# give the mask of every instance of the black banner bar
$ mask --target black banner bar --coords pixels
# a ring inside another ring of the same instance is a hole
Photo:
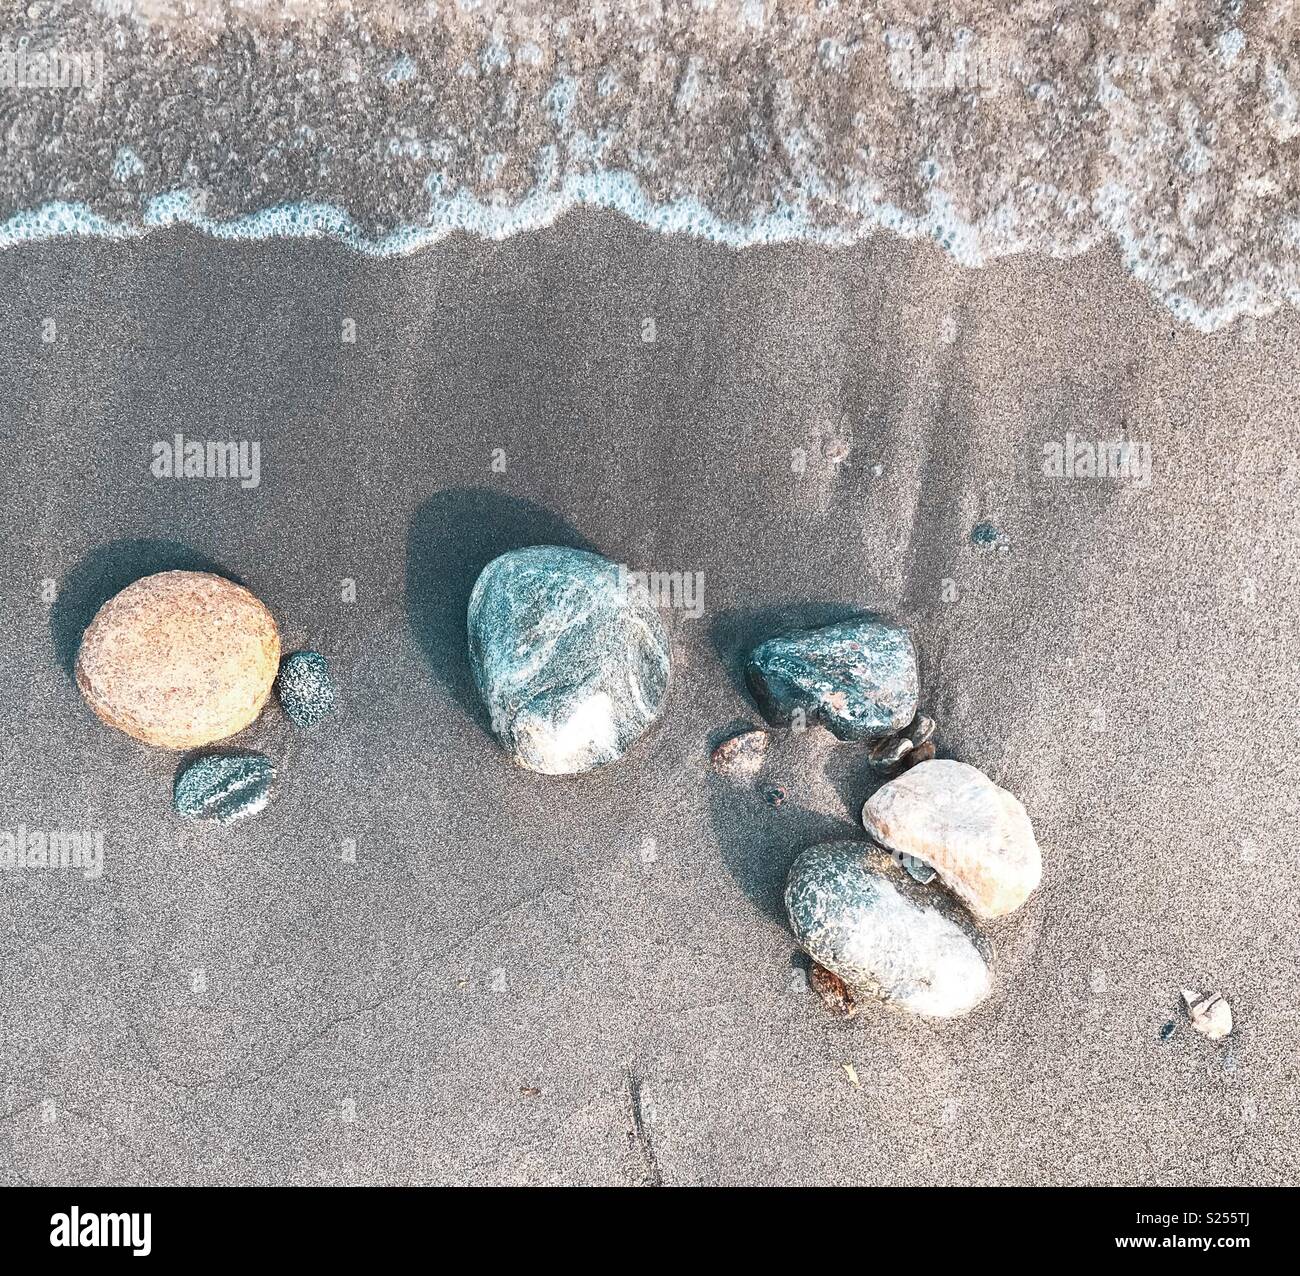
[[[398,1258],[434,1243],[442,1254],[460,1235],[478,1241],[578,1245],[590,1252],[595,1238],[626,1225],[625,1239],[656,1237],[669,1245],[702,1235],[762,1244],[779,1232],[791,1240],[806,1228],[809,1243],[842,1247],[889,1219],[896,1228],[889,1249],[915,1247],[929,1258],[942,1254],[1094,1257],[1124,1250],[1185,1252],[1229,1258],[1238,1253],[1287,1253],[1294,1245],[1295,1192],[1285,1188],[1008,1188],[715,1189],[411,1188],[10,1188],[0,1194],[5,1269],[24,1272],[23,1262],[126,1260],[132,1262],[274,1258],[330,1260]]]

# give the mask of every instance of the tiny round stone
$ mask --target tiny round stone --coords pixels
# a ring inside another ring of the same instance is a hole
[[[286,713],[297,726],[305,728],[313,726],[331,713],[335,703],[335,691],[324,656],[314,651],[299,651],[289,654],[282,663],[276,685],[280,702]]]
[[[711,755],[711,763],[715,771],[732,777],[743,778],[755,776],[761,768],[770,744],[770,733],[760,729],[750,729],[732,736],[720,743]]]

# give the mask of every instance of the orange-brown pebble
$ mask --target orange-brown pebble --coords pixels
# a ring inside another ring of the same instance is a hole
[[[94,712],[106,723],[147,744],[178,751],[199,747],[234,735],[256,720],[267,699],[279,667],[280,641],[275,621],[267,607],[245,588],[219,576],[204,572],[168,571],[141,578],[102,605],[82,638],[76,665],[77,683]]]

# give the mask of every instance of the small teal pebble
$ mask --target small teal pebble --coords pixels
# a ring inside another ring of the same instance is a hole
[[[335,700],[335,691],[328,672],[327,662],[321,654],[313,651],[300,651],[289,654],[281,664],[277,684],[277,690],[282,707],[293,722],[300,727],[312,727],[333,711]]]
[[[1001,536],[994,524],[983,522],[976,525],[971,531],[970,538],[972,543],[981,547],[988,547],[998,545],[1001,541]]]
[[[276,769],[269,758],[262,754],[233,752],[206,755],[186,766],[177,776],[174,787],[173,802],[177,813],[188,819],[211,820],[224,825],[261,811],[269,802]]]
[[[937,875],[936,870],[923,860],[901,852],[892,852],[892,857],[914,880],[923,885],[929,884]]]

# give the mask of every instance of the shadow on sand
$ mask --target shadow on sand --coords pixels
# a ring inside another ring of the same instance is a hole
[[[764,913],[784,923],[783,885],[791,864],[802,849],[826,840],[867,840],[859,815],[866,800],[896,772],[872,766],[868,757],[874,742],[839,741],[817,724],[802,733],[769,725],[772,741],[763,769],[755,780],[734,782],[712,773],[708,778],[710,813],[714,834],[729,871],[752,902]],[[890,617],[871,608],[840,603],[812,602],[775,607],[732,610],[719,616],[709,630],[713,647],[737,690],[754,703],[743,676],[747,654],[764,639],[794,630],[816,628],[856,616]],[[709,740],[711,748],[737,730],[764,723],[756,705],[749,720],[738,720]],[[764,796],[769,789],[783,790],[780,805],[774,807]]]
[[[441,492],[422,503],[414,514],[407,537],[406,606],[408,622],[432,671],[473,717],[487,723],[486,713],[474,687],[468,659],[466,612],[472,588],[483,568],[500,553],[525,546],[550,544],[600,552],[558,516],[541,506],[487,489],[461,488]]]
[[[59,583],[57,598],[50,612],[51,641],[57,661],[69,678],[75,681],[76,657],[82,635],[103,603],[128,585],[143,577],[167,570],[185,570],[209,572],[242,584],[242,580],[208,557],[180,542],[159,540],[136,540],[122,539],[97,547],[67,572]]]

